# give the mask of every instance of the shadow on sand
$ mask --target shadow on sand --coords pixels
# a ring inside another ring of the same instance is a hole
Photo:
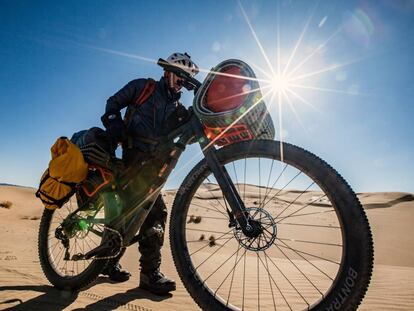
[[[138,288],[134,288],[122,293],[118,293],[107,297],[87,291],[96,284],[105,283],[111,284],[106,277],[99,277],[96,282],[82,291],[78,292],[63,291],[47,285],[30,285],[8,286],[0,286],[0,291],[33,291],[42,293],[43,294],[24,302],[17,294],[10,295],[10,299],[0,301],[0,309],[5,310],[45,310],[56,311],[64,309],[73,303],[80,296],[95,300],[94,302],[81,308],[73,309],[74,310],[113,310],[122,306],[127,309],[132,310],[149,311],[150,309],[130,302],[139,299],[147,299],[158,302],[172,297],[171,293],[164,296],[157,296]]]
[[[46,310],[57,311],[65,308],[75,301],[78,296],[78,293],[73,293],[69,291],[64,291],[58,290],[53,287],[46,285],[20,285],[18,286],[0,286],[0,291],[10,290],[11,291],[33,291],[43,293],[43,294],[23,302],[17,293],[13,293],[8,300],[0,301],[0,307],[4,310]]]

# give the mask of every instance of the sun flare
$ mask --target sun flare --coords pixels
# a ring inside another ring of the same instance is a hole
[[[289,87],[289,80],[287,76],[283,75],[277,75],[273,76],[270,82],[272,90],[272,91],[276,93],[283,92],[287,91]]]

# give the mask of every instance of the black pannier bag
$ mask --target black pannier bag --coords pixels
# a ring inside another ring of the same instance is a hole
[[[111,143],[107,133],[103,129],[96,127],[92,127],[92,128],[75,133],[70,140],[79,147],[85,159],[89,166],[88,174],[86,178],[78,189],[76,195],[79,205],[81,206],[94,199],[96,194],[105,187],[111,186],[114,179],[114,174],[113,170],[116,159],[111,153]]]
[[[81,150],[85,160],[87,163],[92,165],[94,164],[109,169],[111,166],[111,161],[113,157],[111,155],[111,144],[110,139],[107,133],[102,129],[98,127],[92,127],[92,128],[75,133],[71,138],[71,142],[77,145]]]

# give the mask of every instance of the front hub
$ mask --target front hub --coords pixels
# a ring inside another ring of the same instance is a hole
[[[277,234],[277,230],[276,223],[271,215],[265,209],[256,207],[246,208],[246,212],[249,216],[249,222],[247,227],[244,231],[238,226],[235,227],[233,232],[235,237],[241,246],[249,250],[254,251],[263,251],[270,247],[273,243],[276,238]]]

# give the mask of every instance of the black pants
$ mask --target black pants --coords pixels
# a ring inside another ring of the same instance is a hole
[[[139,250],[141,254],[140,262],[141,270],[143,273],[151,272],[159,268],[161,263],[161,247],[163,246],[164,238],[164,234],[167,217],[167,210],[165,204],[162,199],[161,195],[159,195],[151,210],[139,231]]]
[[[138,237],[139,237],[139,246],[138,248],[141,255],[140,261],[141,271],[145,273],[154,271],[160,267],[161,261],[161,247],[163,247],[165,226],[167,219],[167,209],[160,193],[151,210],[140,229]],[[136,161],[143,160],[148,155],[136,149],[127,149],[126,147],[123,151],[123,161],[127,167]]]

